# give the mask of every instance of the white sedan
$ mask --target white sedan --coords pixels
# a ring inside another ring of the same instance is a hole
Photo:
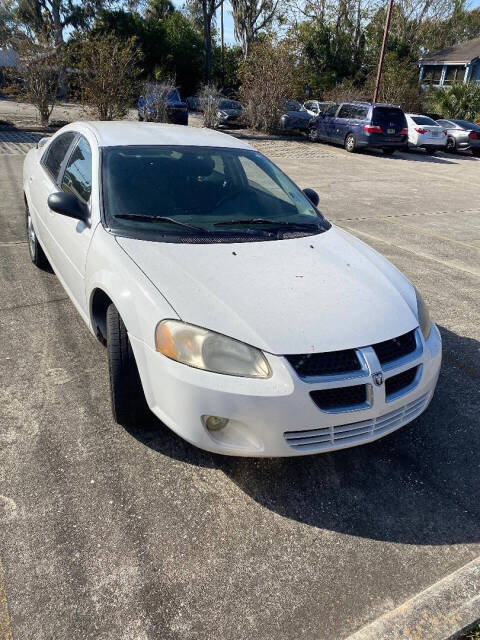
[[[423,148],[429,154],[434,154],[437,150],[446,150],[447,140],[447,131],[434,120],[427,116],[416,114],[405,114],[408,126],[408,147],[412,149]]]
[[[108,348],[113,416],[121,425],[138,422],[147,406],[164,423],[188,441],[204,449],[230,455],[255,456],[290,456],[329,451],[373,441],[411,421],[425,410],[434,392],[441,363],[441,338],[414,286],[387,260],[354,237],[330,224],[317,210],[318,196],[311,190],[302,191],[268,159],[244,142],[218,132],[168,125],[125,122],[84,122],[68,125],[30,151],[25,159],[23,184],[31,261],[40,268],[49,262],[91,332]]]

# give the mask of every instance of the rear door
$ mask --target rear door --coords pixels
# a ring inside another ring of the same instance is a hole
[[[399,107],[375,106],[372,113],[372,125],[376,126],[380,126],[382,130],[382,134],[377,134],[384,136],[384,140],[387,142],[403,142],[402,130],[407,128],[407,124],[404,112]]]

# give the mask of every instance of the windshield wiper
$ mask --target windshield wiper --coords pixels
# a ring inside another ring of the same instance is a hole
[[[244,219],[240,219],[224,221],[214,223],[214,226],[232,226],[252,224],[255,225],[265,225],[263,224],[275,225],[279,227],[286,227],[304,230],[321,230],[320,224],[314,223],[304,223],[288,221],[284,221],[261,218],[246,218]]]
[[[165,222],[170,223],[187,228],[206,233],[208,233],[207,229],[187,223],[176,220],[173,218],[165,216],[159,216],[143,214],[117,214],[113,217],[118,218],[132,220],[137,220],[151,222]]]

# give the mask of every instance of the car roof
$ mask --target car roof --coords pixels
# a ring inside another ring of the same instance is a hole
[[[220,132],[205,128],[159,123],[152,123],[129,121],[82,121],[72,123],[61,129],[62,132],[72,130],[80,132],[89,131],[96,137],[99,147],[144,145],[187,146],[236,148],[254,150],[250,145],[229,135]]]

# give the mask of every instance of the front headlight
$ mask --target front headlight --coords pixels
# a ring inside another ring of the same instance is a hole
[[[156,350],[169,358],[190,366],[212,372],[235,376],[258,378],[267,378],[271,376],[271,371],[268,363],[262,352],[258,349],[218,333],[175,320],[163,320],[157,326],[155,332],[155,342]]]
[[[415,288],[417,303],[418,317],[419,325],[425,340],[427,340],[430,334],[431,328],[431,321],[429,312],[427,307],[419,291]]]

